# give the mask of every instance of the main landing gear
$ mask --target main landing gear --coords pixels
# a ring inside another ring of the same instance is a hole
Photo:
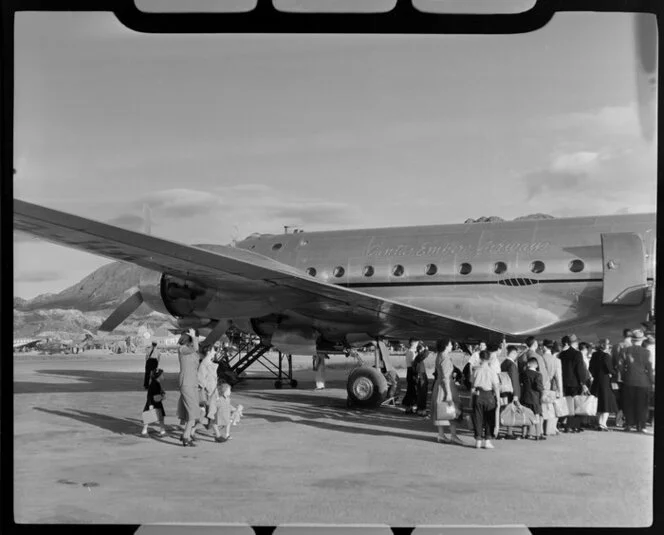
[[[398,376],[390,360],[389,350],[383,341],[378,341],[375,353],[374,367],[362,366],[353,369],[349,375],[347,383],[347,407],[375,408],[390,400],[394,400],[399,391],[399,385]]]

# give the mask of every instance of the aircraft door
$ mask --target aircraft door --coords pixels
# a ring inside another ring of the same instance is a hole
[[[644,302],[647,285],[644,243],[640,236],[634,233],[611,233],[601,235],[603,264],[603,289],[602,304],[607,305],[639,305]]]

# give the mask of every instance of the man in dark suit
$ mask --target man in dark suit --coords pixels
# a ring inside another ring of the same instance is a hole
[[[629,431],[635,425],[638,432],[645,433],[648,408],[648,396],[654,380],[650,355],[647,349],[641,346],[645,338],[643,331],[637,329],[633,331],[632,346],[625,348],[621,365],[621,375],[623,379],[623,408],[625,415],[624,431]]]
[[[588,393],[588,388],[586,384],[589,378],[582,354],[578,349],[578,340],[576,335],[573,334],[563,337],[561,341],[563,349],[559,355],[562,372],[563,394],[566,397],[572,397]],[[564,419],[563,426],[563,432],[581,432],[584,430],[580,426],[580,417],[571,415]]]

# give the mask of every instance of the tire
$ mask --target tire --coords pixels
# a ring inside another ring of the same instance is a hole
[[[364,367],[360,367],[353,370],[348,377],[347,386],[348,400],[352,405],[364,408],[378,407],[386,398],[388,387],[387,382],[383,375],[374,368]]]
[[[290,381],[290,385],[292,388],[296,388],[298,384],[297,380],[292,380]]]
[[[275,381],[274,385],[276,389],[281,389],[282,387],[282,382],[278,380],[279,381]]]

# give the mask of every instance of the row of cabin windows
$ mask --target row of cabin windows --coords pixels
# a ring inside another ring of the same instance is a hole
[[[569,270],[574,273],[579,273],[586,267],[582,260],[577,259],[570,262],[568,266]],[[545,264],[541,261],[533,261],[530,265],[530,272],[537,274],[542,274],[545,270]],[[493,267],[493,272],[500,275],[507,271],[507,265],[503,262],[496,262]],[[462,275],[469,275],[472,271],[472,265],[469,263],[463,263],[459,265],[458,272]],[[392,267],[392,275],[396,277],[404,276],[405,270],[402,265],[398,264]],[[432,276],[438,272],[438,267],[434,264],[427,264],[424,271],[426,275]],[[345,268],[341,266],[336,266],[333,271],[333,277],[340,278],[345,275]],[[365,277],[370,277],[374,275],[375,271],[373,266],[368,265],[364,267],[362,272]],[[317,272],[315,268],[310,267],[305,271],[311,276],[316,276]]]

